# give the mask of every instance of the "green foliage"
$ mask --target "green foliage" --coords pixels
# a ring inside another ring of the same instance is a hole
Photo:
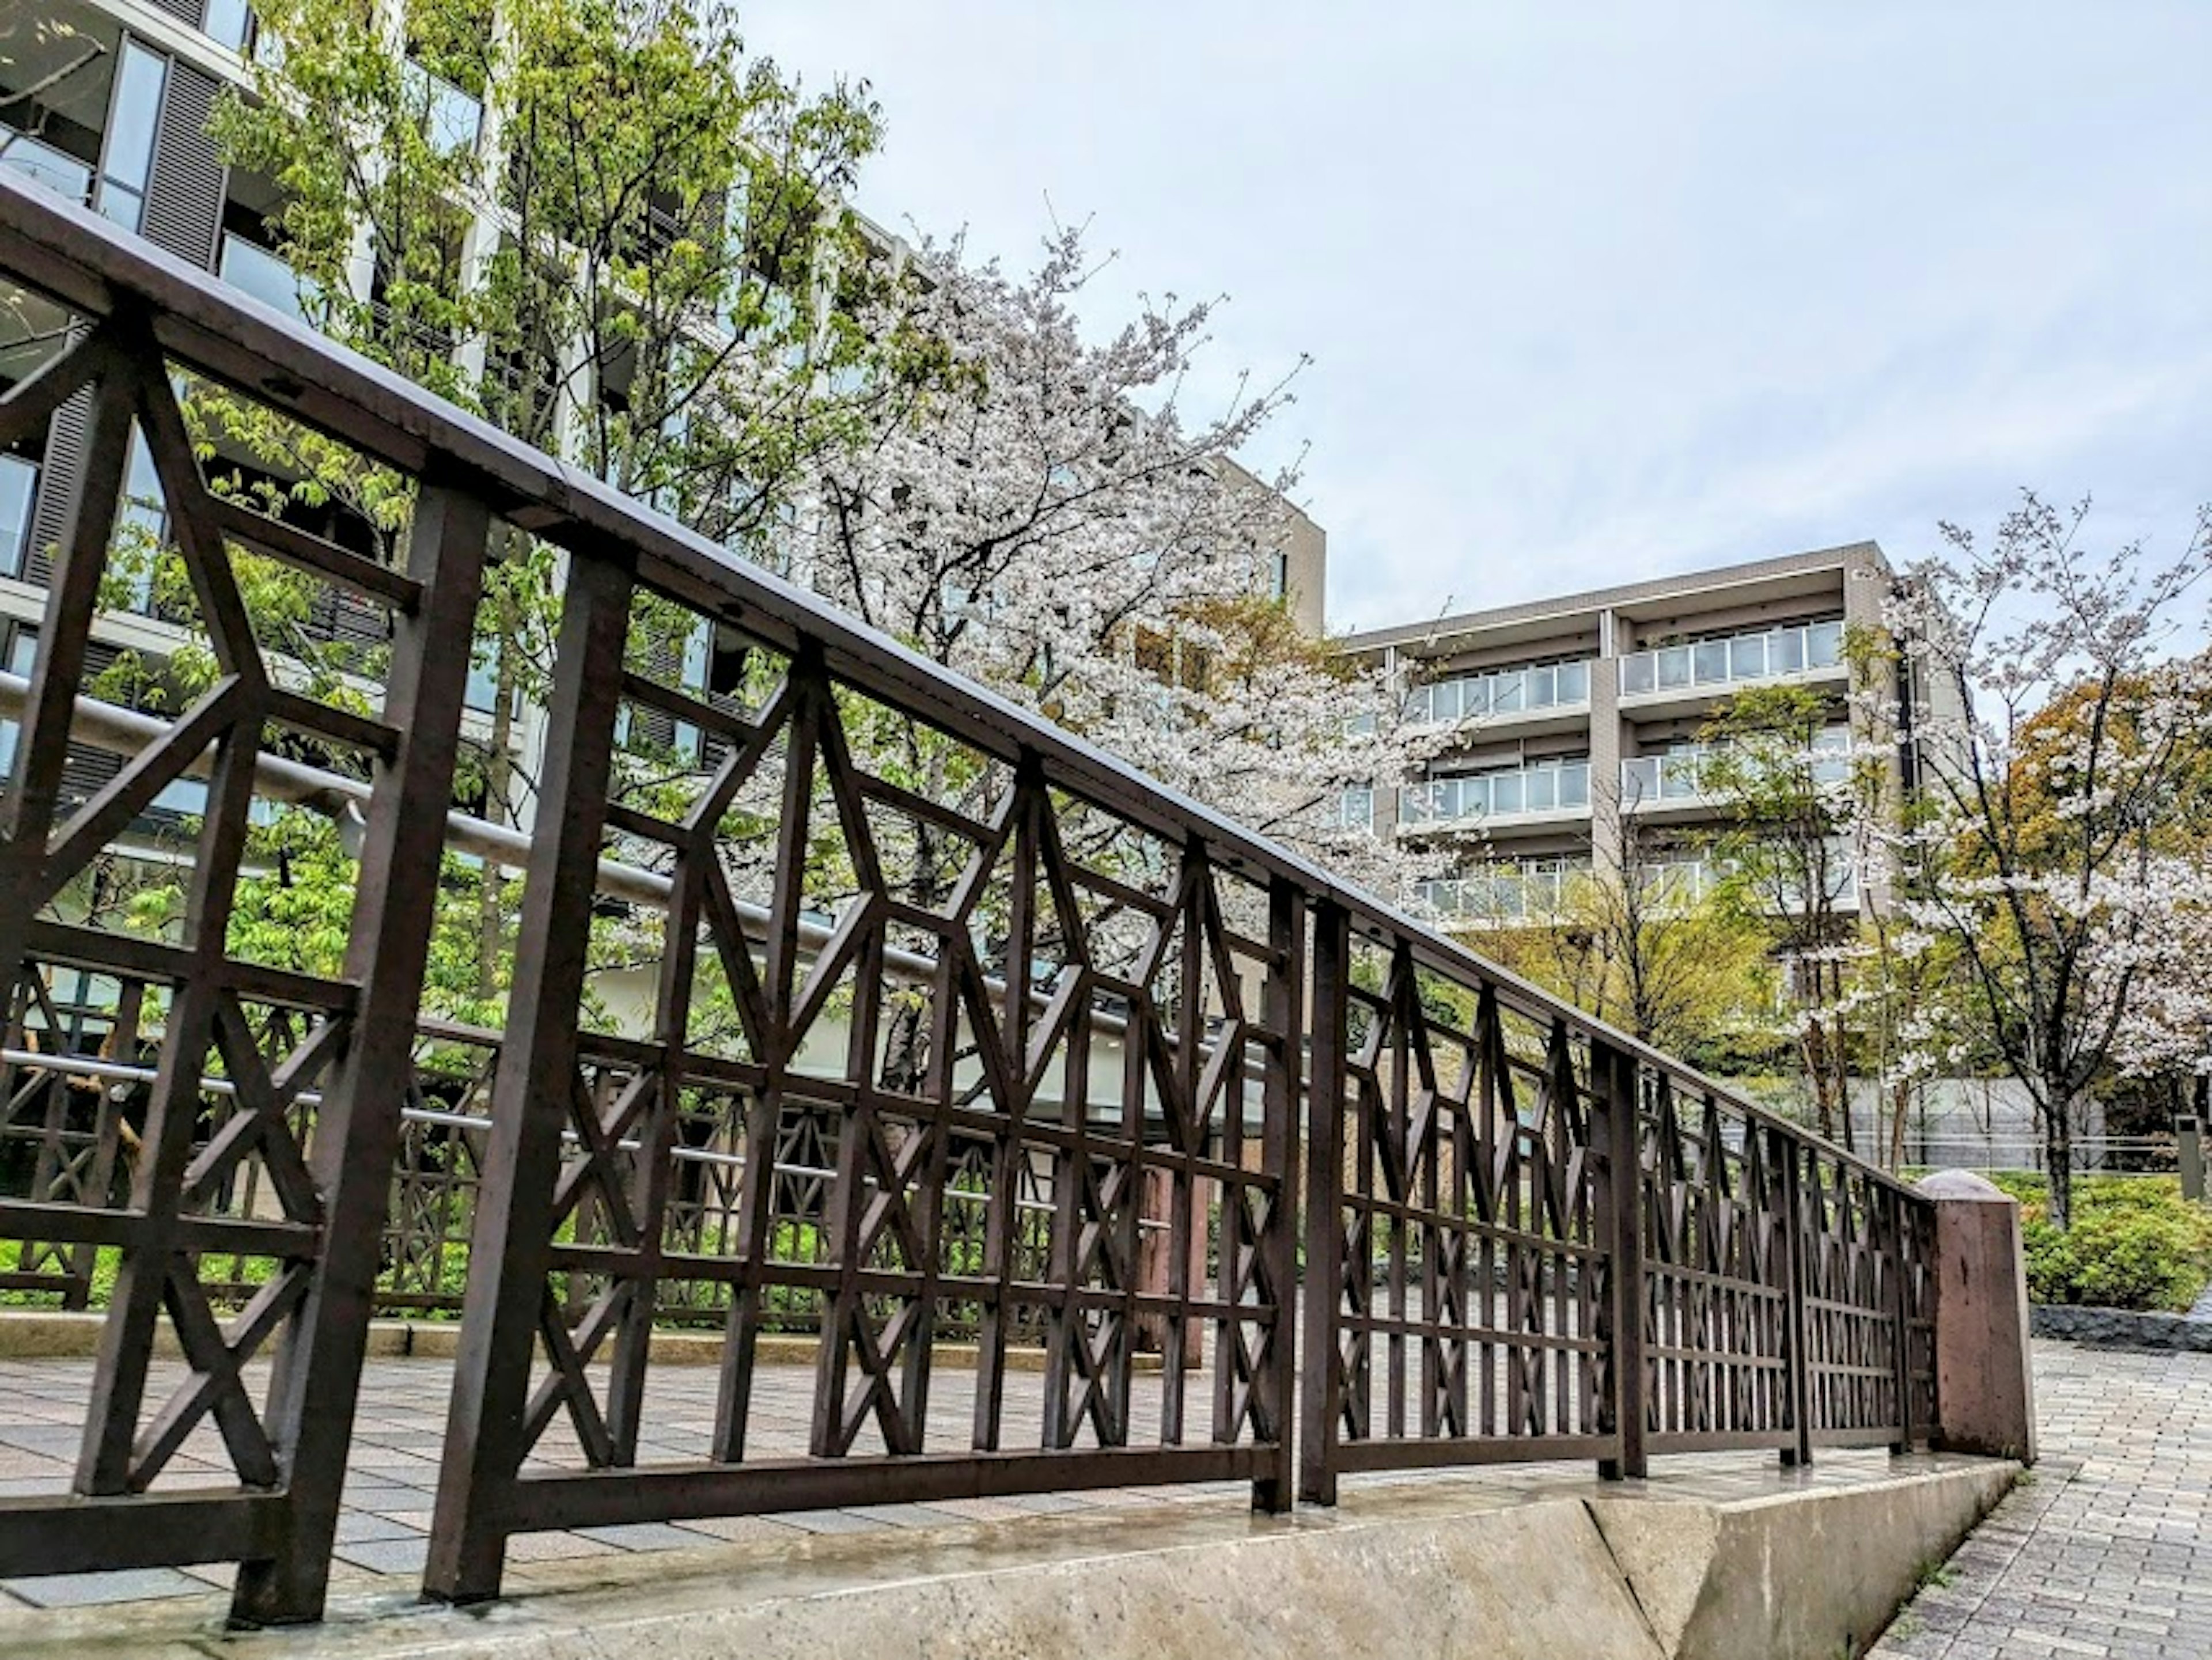
[[[2048,1183],[2040,1177],[2007,1175],[1996,1178],[2021,1205],[2030,1295],[2037,1302],[2142,1310],[2185,1311],[2212,1277],[2212,1209],[2181,1200],[2177,1180],[2165,1177],[2077,1177],[2072,1185],[2072,1225],[2063,1231],[2048,1219]]]

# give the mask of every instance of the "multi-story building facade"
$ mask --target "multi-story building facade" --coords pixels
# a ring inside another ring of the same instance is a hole
[[[1747,687],[1793,683],[1826,698],[1833,718],[1815,741],[1814,770],[1844,766],[1857,692],[1901,703],[1895,686],[1868,686],[1864,678],[1909,672],[1905,659],[1886,652],[1854,660],[1844,642],[1856,629],[1878,630],[1896,579],[1878,545],[1860,543],[1353,634],[1343,648],[1363,661],[1383,665],[1403,688],[1410,721],[1437,728],[1442,741],[1419,783],[1401,792],[1350,791],[1342,811],[1383,835],[1420,838],[1440,847],[1455,870],[1428,885],[1425,896],[1446,918],[1467,923],[1536,920],[1556,914],[1577,873],[1626,864],[1632,846],[1639,877],[1695,894],[1717,878],[1705,848],[1726,812],[1701,775],[1701,731],[1728,698]],[[1844,881],[1833,897],[1840,909],[1861,903],[1856,881]]]

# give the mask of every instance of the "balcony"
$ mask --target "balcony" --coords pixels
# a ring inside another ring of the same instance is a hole
[[[90,198],[94,173],[91,166],[34,137],[0,127],[0,167],[5,167],[80,205]]]
[[[1552,712],[1586,708],[1589,702],[1589,661],[1578,660],[1442,680],[1413,687],[1407,696],[1407,721],[1413,726],[1437,725],[1468,720],[1496,720]]]
[[[1561,860],[1497,866],[1462,875],[1417,884],[1416,897],[1423,903],[1457,924],[1471,926],[1555,919],[1563,914],[1574,884],[1590,875],[1587,860]]]
[[[1621,768],[1621,804],[1627,809],[1710,805],[1716,793],[1706,772],[1712,758],[1723,751],[1722,746],[1693,744],[1677,746],[1661,754],[1625,759]],[[1817,786],[1841,783],[1850,775],[1849,733],[1843,727],[1825,729],[1814,741],[1809,751],[1809,781]]]
[[[1440,827],[1467,822],[1586,817],[1589,811],[1589,766],[1587,758],[1439,779],[1404,791],[1400,814],[1405,824]]]
[[[1841,619],[1830,620],[1663,647],[1626,654],[1620,660],[1620,691],[1624,702],[1696,698],[1740,685],[1834,672],[1843,668]]]

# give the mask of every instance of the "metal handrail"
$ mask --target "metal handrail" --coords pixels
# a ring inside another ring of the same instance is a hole
[[[157,341],[216,379],[339,431],[392,465],[462,485],[499,504],[511,523],[586,558],[622,547],[647,581],[785,650],[812,644],[837,678],[1010,763],[1030,754],[1043,761],[1056,786],[1176,844],[1198,840],[1218,864],[1250,878],[1284,878],[1313,902],[1342,906],[1358,933],[1374,941],[1403,940],[1422,967],[1486,984],[1515,1012],[1547,1024],[1555,1020],[1749,1119],[1821,1146],[1827,1154],[1897,1192],[1913,1191],[1888,1172],[1777,1116],[1674,1057],[1558,999],[1403,912],[1173,787],[1144,777],[1104,750],[943,667],[822,599],[462,410],[88,211],[0,173],[0,228],[9,234],[0,268],[94,318],[127,310],[144,315]]]

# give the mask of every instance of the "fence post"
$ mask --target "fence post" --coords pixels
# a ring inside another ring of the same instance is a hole
[[[1802,1190],[1802,1145],[1793,1136],[1778,1128],[1770,1131],[1780,1146],[1784,1169],[1785,1231],[1788,1277],[1788,1375],[1795,1440],[1781,1455],[1784,1466],[1808,1466],[1812,1461],[1811,1393],[1808,1344],[1808,1275],[1804,1256],[1805,1232]]]
[[[1931,1444],[1940,1450],[2035,1461],[2036,1433],[2027,1297],[2018,1206],[1979,1175],[1950,1171],[1933,1173],[1917,1185],[1935,1210],[1936,1326],[1934,1352],[1938,1421],[1931,1426]]]
[[[1292,884],[1279,876],[1270,885],[1270,967],[1262,997],[1263,1025],[1269,1038],[1263,1098],[1262,1164],[1278,1183],[1259,1249],[1275,1304],[1274,1328],[1268,1336],[1258,1390],[1278,1444],[1269,1471],[1253,1483],[1253,1508],[1278,1514],[1292,1509],[1297,1482],[1294,1442],[1296,1426],[1300,1118],[1304,1063],[1304,982],[1306,971],[1304,897]]]
[[[1913,1442],[1911,1378],[1910,1307],[1907,1287],[1909,1248],[1906,1234],[1908,1223],[1907,1207],[1911,1201],[1899,1193],[1887,1189],[1890,1219],[1890,1297],[1893,1329],[1893,1377],[1897,1405],[1896,1419],[1899,1432],[1889,1449],[1893,1456],[1910,1452]]]
[[[1337,1482],[1333,1456],[1339,1431],[1342,1381],[1337,1320],[1343,1286],[1342,1246],[1343,1119],[1347,1031],[1350,939],[1348,912],[1334,902],[1324,901],[1316,908],[1313,928],[1312,1050],[1304,1219],[1306,1258],[1303,1298],[1303,1374],[1299,1413],[1300,1499],[1325,1505],[1336,1503]]]
[[[549,1289],[550,1219],[562,1137],[577,1092],[578,1020],[610,772],[633,579],[627,570],[605,556],[571,555],[548,712],[549,749],[541,776],[540,813],[526,871],[508,1017],[494,1081],[492,1121],[471,1241],[468,1281],[424,1584],[426,1595],[452,1602],[479,1601],[498,1594],[511,1516],[507,1507],[523,1456],[532,1359]]]
[[[345,972],[362,988],[349,1043],[319,1112],[311,1148],[315,1186],[325,1195],[327,1244],[299,1316],[300,1346],[281,1378],[270,1418],[291,1487],[289,1540],[281,1557],[244,1562],[236,1585],[232,1615],[246,1624],[318,1619],[324,1605],[400,1129],[434,916],[434,885],[422,873],[436,869],[442,848],[489,519],[481,502],[434,485],[422,490],[410,533],[409,573],[423,585],[418,614],[397,619],[386,718],[398,734],[398,748],[371,799]]]
[[[2184,1199],[2201,1201],[2206,1197],[2205,1167],[2202,1119],[2192,1114],[2177,1116],[2175,1122],[2181,1190]]]
[[[1645,1304],[1642,1216],[1641,1133],[1637,1067],[1632,1057],[1595,1038],[1589,1048],[1594,1098],[1601,1119],[1602,1184],[1597,1195],[1601,1244],[1610,1265],[1610,1293],[1606,1316],[1609,1329],[1614,1428],[1620,1440],[1618,1456],[1600,1460],[1599,1475],[1606,1480],[1641,1479],[1648,1474],[1647,1433],[1648,1407],[1644,1320]]]

